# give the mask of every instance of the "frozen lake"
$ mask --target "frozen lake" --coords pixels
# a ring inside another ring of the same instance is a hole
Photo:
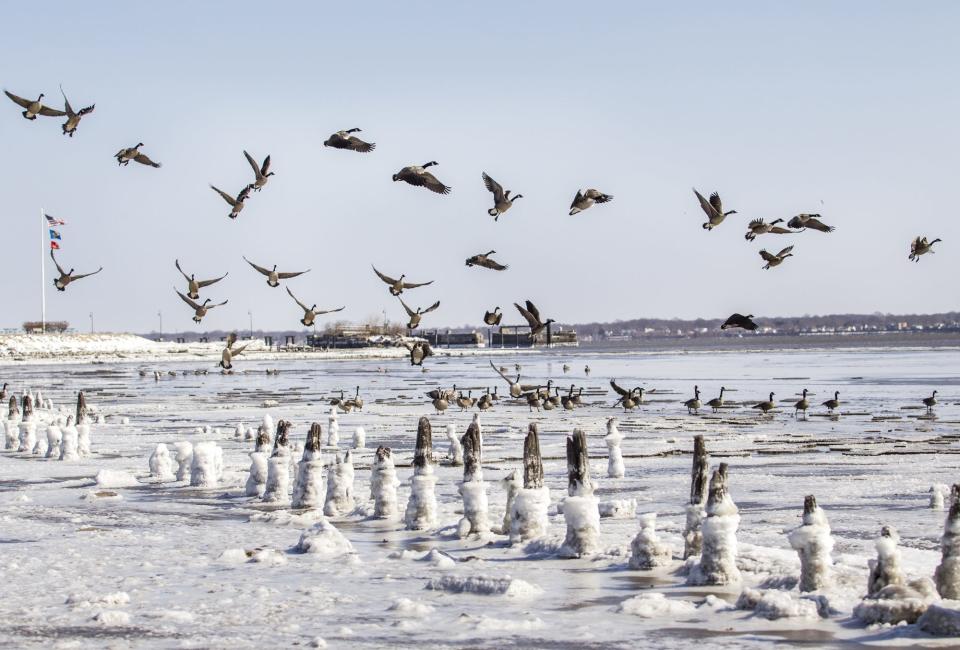
[[[873,645],[956,646],[958,638],[934,638],[909,625],[867,627],[851,616],[866,591],[868,566],[881,525],[896,526],[908,577],[931,576],[940,559],[939,542],[946,512],[928,507],[931,485],[956,483],[960,435],[960,350],[891,348],[750,352],[636,353],[563,350],[489,357],[524,383],[583,388],[584,407],[531,413],[525,401],[503,398],[481,417],[491,523],[500,525],[507,497],[499,479],[522,466],[523,439],[529,422],[538,422],[546,482],[552,494],[549,535],[536,543],[511,545],[505,535],[457,538],[462,468],[445,465],[447,424],[462,435],[477,410],[436,415],[424,392],[454,385],[476,397],[495,386],[506,397],[508,385],[491,370],[486,356],[428,359],[426,374],[404,361],[236,361],[236,375],[219,375],[210,361],[0,367],[0,378],[15,392],[38,390],[71,413],[78,388],[107,423],[92,425],[92,456],[66,463],[8,450],[0,454],[0,575],[7,589],[0,603],[0,644],[15,647],[255,647],[274,646],[492,648],[762,647],[774,642],[820,647]],[[234,436],[238,423],[256,427],[265,414],[291,421],[297,461],[311,421],[321,423],[326,441],[330,397],[359,387],[364,409],[339,415],[340,452],[350,447],[356,426],[366,429],[366,448],[354,451],[356,512],[329,519],[352,545],[352,552],[331,557],[293,552],[301,533],[322,517],[243,495],[253,443]],[[680,571],[693,439],[704,434],[711,465],[728,462],[730,495],[739,506],[739,584],[690,588]],[[675,550],[672,565],[648,572],[628,566],[637,517],[600,519],[602,552],[587,558],[561,559],[555,555],[566,530],[557,506],[567,492],[565,439],[576,427],[586,431],[598,500],[636,500],[636,514],[656,513],[659,536]],[[805,495],[815,494],[832,527],[834,576],[824,595],[826,617],[800,614],[772,619],[733,606],[745,587],[782,590],[798,601],[799,560],[784,534],[799,524]],[[403,522],[368,518],[370,462],[378,444],[394,449],[401,510],[407,502],[417,419],[425,414],[432,422],[439,508],[438,527],[427,531],[404,531]],[[158,443],[216,441],[224,451],[224,476],[217,488],[191,488],[184,482],[155,482],[146,461]],[[606,420],[618,419],[627,473],[623,479],[607,478]],[[623,387],[644,387],[647,402],[629,414],[615,407],[610,378]],[[706,403],[725,385],[727,409],[690,415],[683,406],[697,384]],[[794,418],[792,405],[806,387],[812,405],[808,420]],[[749,407],[773,391],[779,408],[765,418]],[[830,418],[819,404],[840,392],[840,416]],[[935,415],[927,418],[921,399],[939,390]],[[469,584],[504,593],[457,593]],[[178,372],[154,381],[152,370]]]

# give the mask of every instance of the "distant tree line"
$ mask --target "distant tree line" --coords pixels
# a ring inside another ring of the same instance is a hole
[[[47,332],[64,333],[68,328],[70,324],[66,321],[47,321],[44,327],[44,323],[40,321],[26,321],[22,326],[25,332],[30,333],[39,332],[45,329]]]

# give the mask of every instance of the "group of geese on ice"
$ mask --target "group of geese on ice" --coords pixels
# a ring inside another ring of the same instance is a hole
[[[62,127],[63,134],[73,138],[83,117],[94,112],[95,104],[74,111],[62,88],[64,110],[44,105],[42,93],[33,101],[4,90],[8,98],[23,109],[22,116],[28,120],[36,120],[38,116],[67,118]],[[763,235],[794,234],[808,229],[828,233],[835,228],[823,222],[821,215],[803,213],[790,218],[783,227],[784,218],[767,222],[760,218],[750,221],[745,237],[750,242]],[[236,219],[253,193],[262,191],[273,174],[270,154],[260,163],[248,151],[242,151],[253,172],[253,180],[234,195],[209,185],[230,207],[229,218]],[[176,259],[175,266],[187,282],[187,292],[174,291],[193,312],[193,321],[198,324],[210,310],[228,304],[227,300],[216,302],[209,298],[200,302],[200,290],[224,279],[228,274],[206,280],[197,280],[194,274],[186,274]],[[397,279],[374,268],[375,275],[388,285],[390,294],[397,297],[409,318],[407,325],[411,331],[418,327],[423,316],[439,308],[439,300],[425,308],[410,306],[399,297],[404,290],[428,285],[434,282],[407,282],[403,273]],[[429,169],[437,165],[435,160],[419,165],[409,165],[392,175],[392,179],[442,195],[450,194],[452,188],[440,181]],[[481,179],[494,200],[488,213],[496,221],[524,195],[507,190],[484,171]],[[693,192],[707,218],[701,227],[708,231],[718,227],[737,210],[725,210],[718,192],[714,192],[707,198],[694,188]],[[353,128],[334,132],[324,143],[325,147],[369,154],[377,144],[364,141],[356,135],[362,129]],[[575,215],[596,205],[611,202],[614,196],[592,188],[577,191],[568,214]],[[145,144],[139,142],[133,146],[121,148],[114,156],[120,166],[127,166],[131,162],[155,168],[162,166],[140,150]],[[277,265],[262,266],[243,258],[257,272],[265,276],[268,286],[275,288],[283,281],[302,275],[310,271],[277,271]],[[554,320],[542,320],[536,307],[528,299],[524,305],[513,304],[529,325],[531,339]],[[287,287],[287,292],[303,313],[302,324],[310,327],[318,316],[341,311],[344,307],[323,310],[303,302]],[[63,269],[50,250],[58,275],[53,284],[62,292],[73,282],[96,274],[103,270],[80,274]],[[468,257],[465,265],[499,271],[509,269],[507,265],[493,259],[495,249]],[[942,240],[918,236],[910,244],[909,259],[916,262]],[[765,263],[763,269],[775,268],[794,255],[791,244],[774,254],[762,248],[759,253]],[[750,330],[757,328],[750,315],[733,314],[721,328],[740,327]],[[411,363],[418,365],[430,354],[429,345],[410,344]],[[497,306],[493,311],[486,311],[483,320],[487,326],[498,326],[503,314]],[[237,356],[244,348],[230,349],[229,344],[223,355]],[[229,361],[223,367],[230,368]]]

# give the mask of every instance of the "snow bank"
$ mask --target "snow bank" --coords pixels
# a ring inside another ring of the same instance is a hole
[[[775,589],[767,590],[745,588],[741,593],[735,605],[736,609],[753,611],[756,615],[771,620],[787,618],[797,618],[809,620],[815,620],[821,618],[821,611],[824,617],[828,615],[828,607],[825,600],[821,597],[811,596],[797,596],[789,592]]]
[[[692,602],[684,600],[670,599],[661,593],[649,593],[639,595],[621,602],[617,610],[619,612],[629,614],[643,618],[664,618],[675,619],[687,617],[696,612],[696,607]]]
[[[920,618],[917,623],[919,629],[927,633],[938,636],[949,636],[956,637],[960,636],[960,609],[949,607],[945,605],[931,605],[927,610]]]
[[[415,601],[408,598],[400,598],[392,603],[387,609],[400,616],[415,618],[425,618],[435,611],[434,607],[426,603],[419,601]]]
[[[122,488],[135,486],[139,484],[135,476],[128,472],[123,470],[102,469],[96,474],[95,481],[98,487],[105,488]]]
[[[321,519],[309,529],[304,531],[301,535],[299,541],[294,550],[299,552],[313,554],[322,557],[334,557],[353,552],[353,546],[334,525],[325,519]]]
[[[542,594],[543,590],[539,587],[523,580],[509,577],[499,578],[480,576],[465,577],[461,576],[446,575],[440,578],[432,579],[426,584],[426,589],[451,593],[468,593],[482,595],[501,595],[511,598],[532,598]]]

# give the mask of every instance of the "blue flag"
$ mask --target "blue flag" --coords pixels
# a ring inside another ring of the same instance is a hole
[[[51,229],[49,231],[49,235],[51,240],[61,240],[61,237],[58,231]]]

